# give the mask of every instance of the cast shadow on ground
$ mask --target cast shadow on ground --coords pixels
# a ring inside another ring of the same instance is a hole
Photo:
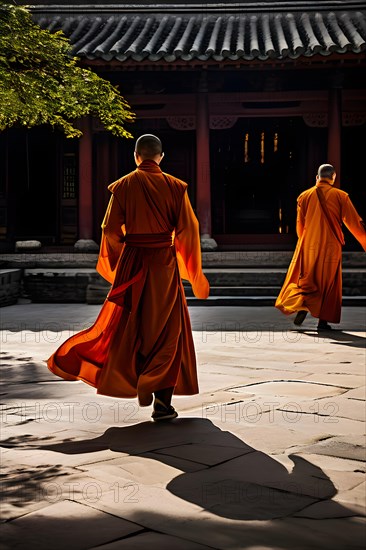
[[[83,454],[109,449],[113,451],[146,458],[146,468],[149,468],[149,460],[156,460],[185,472],[170,481],[166,488],[174,495],[196,505],[218,516],[235,520],[267,520],[289,517],[318,518],[319,513],[321,518],[346,517],[360,515],[331,500],[337,491],[329,477],[318,467],[298,455],[289,455],[294,465],[290,473],[281,463],[270,456],[251,447],[229,432],[223,431],[207,419],[191,418],[179,418],[167,423],[144,422],[130,426],[108,428],[101,436],[91,439],[68,441],[53,444],[31,445],[33,449],[54,451],[57,463],[62,463],[62,454]],[[20,449],[30,449],[28,444],[11,440],[4,442],[4,446]],[[126,475],[121,462],[121,479]]]
[[[330,339],[332,344],[352,347],[366,349],[366,337],[361,336],[340,330],[334,329],[330,331],[324,331],[320,332],[303,329],[297,329],[297,332],[313,338],[326,339]]]

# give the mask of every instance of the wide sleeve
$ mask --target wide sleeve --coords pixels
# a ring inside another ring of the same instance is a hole
[[[297,203],[297,210],[296,227],[296,231],[298,238],[301,238],[304,230],[305,222],[305,218],[303,206],[301,197],[299,197]]]
[[[199,224],[191,205],[187,192],[185,191],[183,197],[179,216],[175,232],[175,236],[174,240],[175,244],[179,269],[181,278],[187,280],[191,283],[194,294],[197,298],[205,299],[208,297],[210,288],[209,283],[202,270],[201,247],[199,229]]]
[[[342,212],[342,220],[344,224],[347,228],[352,234],[359,242],[364,250],[366,251],[366,227],[364,222],[358,213],[348,195],[343,205]]]
[[[102,234],[98,260],[96,268],[99,274],[109,282],[113,283],[116,271],[117,264],[124,247],[124,233],[125,214],[121,205],[116,196],[112,193],[102,224]]]

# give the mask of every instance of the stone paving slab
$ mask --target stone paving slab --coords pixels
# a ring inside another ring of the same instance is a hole
[[[186,460],[180,456],[175,460],[169,460],[169,464],[162,462],[161,457],[154,453],[144,453],[140,456],[129,456],[116,458],[104,463],[103,462],[80,466],[80,469],[89,473],[93,471],[97,477],[106,473],[112,477],[116,475],[127,477],[134,484],[154,485],[161,487],[165,487],[173,477],[178,475],[183,471],[196,472],[205,469],[206,466],[195,461]]]
[[[102,546],[103,550],[144,550],[148,549],[171,550],[209,550],[211,547],[190,541],[184,538],[180,538],[168,535],[164,535],[160,533],[150,532],[143,532],[145,533],[138,534],[126,540],[121,540]],[[97,550],[100,546],[98,547],[94,547],[90,550]]]
[[[365,494],[366,465],[364,408],[366,371],[365,348],[366,313],[364,308],[344,308],[339,331],[325,335],[314,332],[315,319],[307,319],[300,331],[274,308],[194,308],[190,310],[197,356],[200,394],[172,398],[180,416],[167,424],[152,423],[150,407],[140,408],[135,399],[116,399],[97,395],[94,389],[81,382],[65,382],[48,371],[44,361],[65,338],[93,323],[101,306],[62,304],[26,304],[6,307],[0,311],[3,330],[1,334],[1,454],[3,470],[2,549],[18,548],[37,549],[155,548],[240,550],[244,548],[357,550],[364,547],[366,529]]]
[[[326,455],[332,457],[336,457],[365,462],[366,462],[365,437],[364,434],[355,435],[350,433],[345,436],[335,436],[319,442],[314,446],[310,446],[303,448],[304,452],[311,452],[316,451],[316,454],[321,455]]]
[[[323,520],[330,519],[351,517],[359,515],[364,515],[364,508],[354,503],[347,503],[347,507],[341,505],[334,501],[326,501],[324,502],[318,502],[294,514],[294,517],[300,517],[311,519]]]
[[[28,514],[2,526],[2,536],[4,542],[10,541],[12,548],[23,548],[47,550],[53,548],[62,550],[66,548],[71,549],[89,548],[93,545],[99,545],[143,530],[141,526],[102,512],[74,501],[65,500]]]
[[[345,396],[349,399],[359,400],[364,401],[366,398],[366,386],[360,386],[353,389],[349,390]]]

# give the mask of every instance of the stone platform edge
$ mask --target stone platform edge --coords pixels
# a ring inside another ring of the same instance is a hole
[[[97,263],[98,253],[74,252],[70,251],[65,253],[52,253],[32,252],[24,253],[2,254],[0,257],[0,268],[5,269],[18,268],[22,269],[39,268],[95,268]],[[283,251],[269,250],[267,251],[224,251],[202,252],[202,263],[203,267],[213,267],[217,268],[234,267],[279,267],[288,267],[292,259],[293,251]],[[342,254],[342,265],[345,267],[355,267],[366,268],[366,255],[364,251],[344,251]]]

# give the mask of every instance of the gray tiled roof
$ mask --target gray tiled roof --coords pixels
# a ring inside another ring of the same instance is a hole
[[[208,61],[239,60],[294,59],[304,56],[310,57],[316,54],[327,56],[334,52],[341,54],[348,52],[359,53],[366,50],[366,11],[349,11],[335,10],[330,12],[312,11],[262,11],[243,13],[231,13],[226,10],[222,13],[145,13],[141,12],[95,13],[34,13],[35,20],[44,28],[55,30],[62,29],[71,40],[74,54],[88,59],[150,61],[154,62],[161,60],[168,62],[197,60]]]

